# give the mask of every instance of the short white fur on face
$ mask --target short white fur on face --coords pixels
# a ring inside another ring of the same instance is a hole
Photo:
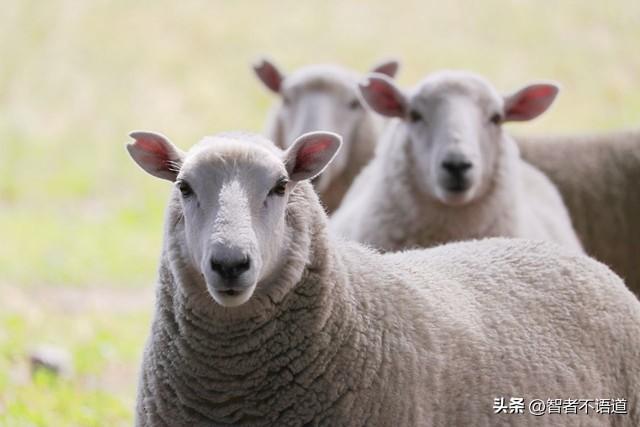
[[[480,76],[467,72],[446,71],[430,75],[407,96],[390,81],[382,76],[372,76],[360,86],[365,100],[379,113],[391,117],[398,117],[405,121],[416,172],[416,183],[423,193],[447,205],[460,205],[469,203],[483,196],[489,187],[496,170],[502,135],[501,123],[510,120],[529,120],[540,114],[549,107],[557,92],[557,87],[549,84],[530,85],[510,96],[503,99],[487,81]]]
[[[263,59],[254,66],[254,70],[263,83],[271,90],[279,94],[281,99],[281,104],[276,114],[283,142],[291,142],[304,133],[319,130],[334,132],[342,136],[345,146],[326,170],[313,183],[319,192],[327,190],[332,181],[341,175],[348,166],[350,149],[356,137],[356,133],[367,113],[360,100],[357,88],[357,82],[360,77],[357,73],[340,67],[327,65],[316,65],[304,67],[286,76],[270,61]],[[387,61],[377,65],[371,70],[393,76],[398,70],[398,61]],[[288,145],[280,147],[286,149]]]
[[[355,136],[354,134],[365,114],[354,85],[348,84],[338,79],[308,79],[298,82],[293,74],[286,80],[281,92],[282,96],[282,104],[279,115],[285,141],[293,141],[298,136],[307,132],[318,130],[332,131],[339,134],[347,141],[351,141]],[[349,161],[349,149],[343,149],[325,172],[319,176],[315,184],[318,191],[324,191],[332,181],[344,171]]]
[[[451,82],[435,77],[424,82],[410,98],[408,128],[418,176],[425,178],[416,180],[423,191],[445,204],[452,205],[466,204],[482,196],[489,186],[495,169],[499,150],[500,132],[499,122],[491,119],[497,115],[501,117],[502,100],[489,85],[482,80],[473,76],[457,76]]]
[[[206,138],[179,159],[180,169],[175,178],[175,185],[179,191],[184,225],[184,260],[203,276],[207,289],[216,302],[228,308],[246,303],[260,282],[270,277],[277,270],[286,235],[285,213],[288,197],[296,182],[312,178],[322,171],[331,160],[340,146],[340,139],[336,134],[318,132],[300,136],[287,152],[281,152],[267,141],[234,134]],[[145,143],[151,133],[144,133],[145,140],[139,138],[142,133],[131,133],[136,141],[128,146],[130,153],[145,154],[133,159],[152,157],[151,164],[158,165],[166,164],[163,159],[166,153],[180,152],[167,139],[163,139],[170,149],[164,151]]]
[[[183,206],[186,242],[192,262],[204,276],[210,293],[217,302],[226,306],[234,306],[242,304],[250,298],[259,279],[273,268],[283,234],[287,174],[281,160],[272,153],[260,147],[254,147],[250,150],[237,141],[216,140],[195,149],[186,160],[177,179],[177,183],[182,192],[181,202]]]

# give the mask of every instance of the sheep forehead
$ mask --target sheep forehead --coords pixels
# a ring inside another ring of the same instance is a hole
[[[474,73],[463,71],[447,71],[449,70],[436,73],[430,75],[417,85],[412,94],[412,98],[418,101],[422,100],[426,101],[436,99],[446,99],[452,97],[459,98],[466,98],[482,108],[501,108],[503,103],[502,97],[498,93],[494,87],[483,77]]]
[[[349,91],[355,91],[359,75],[353,71],[334,65],[311,65],[299,69],[287,76],[284,82],[284,90],[298,90],[302,91],[309,90],[336,91],[338,92]]]
[[[283,153],[272,142],[258,135],[237,133],[229,133],[204,138],[188,152],[181,169],[181,175],[197,176],[226,175],[240,176],[248,174],[255,177],[263,177],[278,174],[287,174],[281,157]]]

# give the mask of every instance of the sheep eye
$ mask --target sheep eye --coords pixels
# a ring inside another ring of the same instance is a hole
[[[410,113],[410,120],[415,123],[422,120],[422,116],[419,112],[415,110],[411,110]]]
[[[291,100],[290,97],[286,96],[283,96],[282,101],[283,99],[283,103],[285,106],[289,106],[291,104]]]
[[[355,99],[351,101],[348,106],[349,106],[349,109],[354,110],[358,109],[360,107],[360,103],[358,99]]]
[[[284,196],[286,188],[286,186],[288,182],[286,179],[280,179],[273,188],[269,191],[268,196],[276,195],[279,196]]]
[[[495,125],[499,125],[501,123],[502,119],[501,115],[498,113],[496,113],[492,115],[490,119],[490,122]]]
[[[193,193],[193,191],[190,185],[185,181],[179,181],[177,184],[178,188],[184,198],[191,196]]]

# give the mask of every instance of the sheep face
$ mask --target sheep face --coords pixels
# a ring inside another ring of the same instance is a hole
[[[496,168],[501,136],[500,122],[503,101],[492,88],[481,80],[470,76],[457,76],[450,80],[430,79],[419,87],[409,99],[409,118],[406,123],[410,144],[411,153],[415,161],[416,182],[423,193],[435,198],[444,204],[453,206],[469,203],[483,195],[489,186]]]
[[[358,74],[340,67],[319,65],[304,67],[285,77],[271,61],[263,59],[254,66],[254,71],[265,85],[280,96],[281,102],[275,113],[277,130],[276,142],[283,150],[300,135],[311,131],[320,130],[335,132],[343,137],[344,146],[326,170],[314,180],[314,186],[320,192],[327,190],[330,184],[343,173],[348,166],[350,151],[357,138],[357,133],[368,113],[360,100],[357,88]],[[372,71],[394,76],[398,68],[397,61],[388,61],[375,66]]]
[[[490,187],[498,168],[498,160],[503,140],[501,123],[511,120],[530,120],[545,111],[556,96],[557,86],[548,84],[531,85],[507,97],[501,97],[491,85],[481,77],[471,73],[456,71],[446,71],[429,76],[407,96],[389,80],[381,76],[372,76],[360,86],[364,99],[378,112],[385,116],[402,118],[404,130],[409,141],[409,153],[414,165],[415,181],[422,193],[435,199],[446,205],[455,206],[467,204],[482,197]]]
[[[286,227],[285,214],[289,196],[296,182],[316,176],[332,159],[341,144],[338,135],[327,133],[314,133],[303,135],[284,153],[265,140],[251,135],[231,134],[206,138],[185,154],[181,152],[161,135],[144,132],[136,132],[131,134],[135,141],[127,147],[135,161],[148,172],[174,182],[179,194],[183,231],[184,240],[180,245],[182,259],[203,277],[208,291],[216,302],[227,307],[239,306],[249,300],[260,282],[268,279],[276,273],[281,261],[288,231]]]
[[[292,141],[299,135],[315,130],[330,130],[343,136],[346,142],[345,147],[327,169],[314,181],[314,185],[319,192],[326,191],[331,182],[341,175],[346,169],[349,159],[349,150],[351,143],[356,137],[355,133],[365,118],[366,113],[359,100],[355,85],[347,84],[339,79],[316,76],[307,76],[303,79],[295,79],[296,73],[285,80],[282,90],[282,103],[277,113],[284,141]]]
[[[176,184],[181,193],[181,202],[184,218],[186,248],[195,267],[204,276],[208,290],[214,299],[222,305],[231,307],[242,304],[250,298],[261,275],[269,273],[279,255],[284,227],[284,212],[288,178],[283,164],[276,156],[267,150],[256,147],[250,150],[238,141],[216,140],[197,149],[187,157],[177,177]]]

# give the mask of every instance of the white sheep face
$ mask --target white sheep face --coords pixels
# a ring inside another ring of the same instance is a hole
[[[344,145],[332,163],[313,183],[319,192],[326,191],[332,181],[341,175],[348,166],[349,153],[357,138],[357,132],[366,118],[367,113],[359,98],[357,83],[361,75],[341,67],[326,65],[314,65],[301,68],[285,77],[272,62],[263,59],[254,66],[255,73],[265,85],[280,96],[281,103],[276,111],[276,143],[284,149],[301,134],[317,130],[332,131],[342,136]],[[399,67],[397,61],[388,61],[375,66],[372,71],[383,73],[393,77]]]
[[[468,203],[481,196],[489,186],[495,169],[501,135],[500,123],[502,116],[503,100],[487,83],[472,76],[455,76],[455,78],[431,78],[419,87],[410,99],[407,126],[418,179],[416,181],[423,192],[448,205],[458,205]]]
[[[130,135],[136,140],[126,147],[136,162],[149,173],[173,181],[179,191],[184,227],[184,261],[201,274],[211,295],[216,302],[227,307],[238,306],[247,302],[260,282],[266,280],[277,270],[285,242],[286,233],[285,214],[289,194],[297,182],[315,177],[330,162],[340,146],[340,138],[334,134],[321,132],[306,134],[297,139],[287,151],[283,152],[264,139],[252,135],[228,134],[204,139],[187,153],[183,153],[161,135],[148,132],[135,132]]]
[[[346,146],[336,158],[332,164],[314,183],[318,191],[325,191],[331,182],[346,169],[349,158],[348,154],[351,141],[355,138],[354,134],[365,116],[365,112],[359,100],[355,85],[346,84],[338,79],[314,78],[295,79],[295,74],[286,79],[281,92],[282,98],[281,105],[277,113],[284,141],[293,141],[299,135],[315,130],[329,130],[337,133],[345,138]]]
[[[184,216],[186,243],[192,262],[205,277],[208,289],[215,300],[226,307],[244,304],[252,294],[259,279],[273,269],[281,247],[284,225],[284,210],[288,187],[288,175],[281,160],[271,152],[260,147],[254,147],[250,150],[243,144],[233,140],[216,139],[197,148],[186,158],[175,183],[181,192],[181,200]]]
[[[446,205],[455,206],[467,204],[482,197],[488,189],[498,168],[498,159],[501,148],[502,134],[501,123],[511,120],[529,120],[544,112],[551,104],[557,93],[557,86],[550,84],[536,84],[528,86],[513,95],[503,98],[485,79],[472,73],[459,71],[447,71],[430,75],[407,96],[389,80],[381,76],[373,76],[361,85],[362,97],[378,112],[386,116],[401,118],[408,139],[414,171],[415,181],[422,192]]]

